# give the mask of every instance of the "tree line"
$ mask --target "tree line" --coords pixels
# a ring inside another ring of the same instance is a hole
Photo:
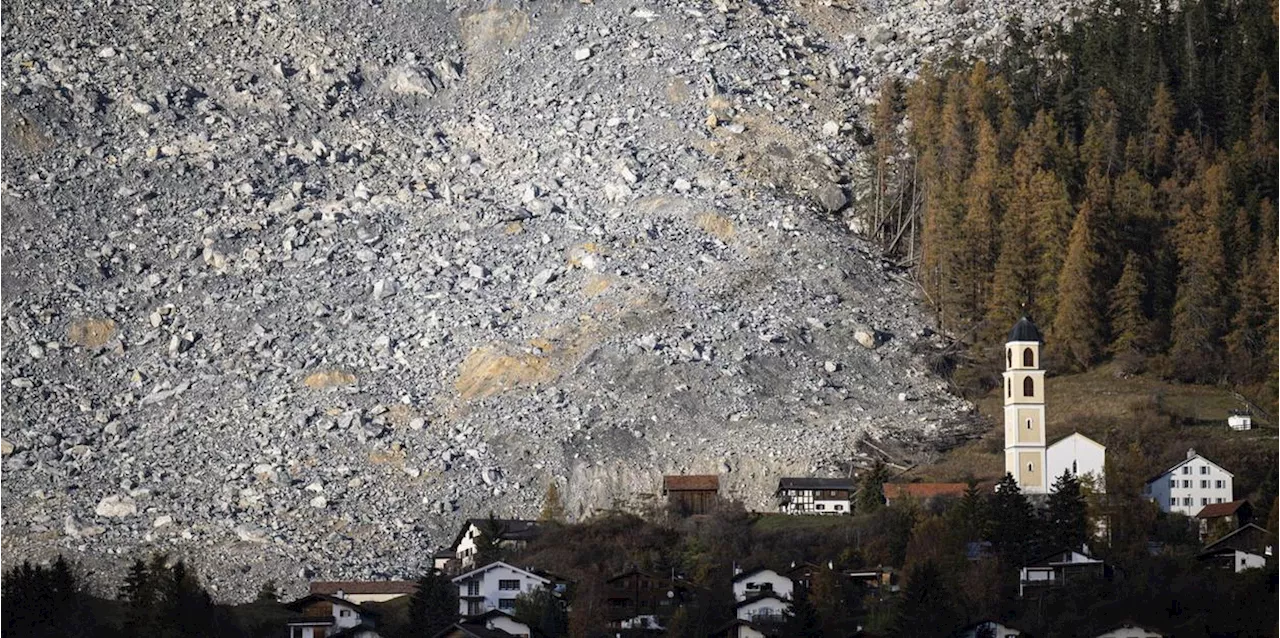
[[[1114,357],[1138,372],[1145,368],[1185,381],[1235,384],[1275,400],[1277,357],[1277,189],[1276,10],[1268,0],[1194,0],[1178,3],[1108,0],[1090,9],[1072,28],[1009,26],[1009,43],[996,62],[952,63],[927,71],[905,91],[893,80],[883,85],[874,119],[872,207],[876,235],[892,253],[908,258],[943,328],[986,352],[1022,314],[1031,315],[1046,333],[1046,355],[1057,369],[1083,370]],[[919,223],[918,242],[902,242],[902,226]],[[896,132],[906,122],[905,140]]]
[[[1059,476],[1042,506],[1034,508],[1007,474],[993,490],[972,484],[961,498],[878,500],[868,491],[853,515],[824,517],[750,514],[738,503],[722,503],[707,517],[678,517],[658,510],[645,516],[613,511],[573,525],[547,520],[541,538],[519,550],[487,542],[485,558],[549,571],[572,583],[562,597],[543,590],[517,598],[515,616],[546,635],[591,638],[615,635],[605,624],[610,613],[608,579],[631,568],[685,582],[689,594],[662,619],[667,635],[680,638],[704,638],[730,622],[735,610],[731,587],[735,568],[766,567],[785,572],[795,565],[810,565],[807,584],[794,595],[792,612],[781,621],[781,634],[801,638],[850,635],[860,626],[873,635],[942,638],[958,627],[983,619],[1000,619],[1039,636],[1088,636],[1127,619],[1185,635],[1269,635],[1276,625],[1276,566],[1236,575],[1194,559],[1201,546],[1187,517],[1164,514],[1135,494],[1117,491],[1102,500],[1072,475]],[[279,602],[275,583],[265,583],[255,602],[234,606],[214,603],[189,565],[159,556],[131,563],[114,601],[91,596],[75,566],[60,558],[49,565],[22,564],[4,573],[0,634],[8,636],[221,636],[265,638],[282,635],[289,613]],[[369,604],[381,613],[377,631],[388,638],[432,636],[457,620],[458,589],[445,575],[434,571],[419,578],[417,591],[407,601]],[[1018,598],[1018,569],[1051,553],[1085,545],[1114,569],[1108,576],[1075,582],[1034,599]],[[900,589],[872,587],[844,576],[845,571],[877,567],[895,571]],[[1107,519],[1107,534],[1099,534],[1098,520]],[[1164,549],[1155,555],[1148,548],[1154,540]]]

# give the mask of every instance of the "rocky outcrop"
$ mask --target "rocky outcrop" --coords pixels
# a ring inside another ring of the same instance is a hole
[[[3,365],[5,562],[66,552],[115,567],[132,552],[162,551],[194,558],[220,598],[245,599],[263,581],[415,575],[466,515],[534,515],[549,481],[559,481],[574,516],[613,506],[648,507],[664,472],[720,472],[728,495],[769,508],[778,474],[833,473],[858,456],[860,439],[926,450],[966,411],[911,350],[928,326],[911,286],[882,268],[871,248],[836,225],[860,151],[851,134],[878,75],[910,75],[927,56],[970,45],[987,16],[1015,7],[1050,13],[1039,4],[988,1],[957,9],[919,2],[882,12],[873,6],[652,3],[430,4],[401,10],[389,3],[100,4],[54,13],[23,3],[4,4]]]

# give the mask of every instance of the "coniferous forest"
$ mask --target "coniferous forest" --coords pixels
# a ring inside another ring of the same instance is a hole
[[[887,249],[915,267],[916,275],[944,330],[987,353],[1020,314],[1030,314],[1046,333],[1049,368],[1079,371],[1113,358],[1128,372],[1151,372],[1179,381],[1229,384],[1271,407],[1276,397],[1277,325],[1277,11],[1269,0],[1195,0],[1177,5],[1120,0],[1098,4],[1071,28],[1008,29],[1012,45],[991,62],[949,63],[907,87],[885,84],[874,120],[872,224]],[[906,121],[905,149],[893,142]],[[974,362],[995,359],[975,350]]]

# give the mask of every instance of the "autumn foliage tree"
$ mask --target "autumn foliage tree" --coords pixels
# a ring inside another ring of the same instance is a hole
[[[916,275],[944,330],[968,342],[977,361],[1022,313],[1033,315],[1046,335],[1049,360],[1081,370],[1118,354],[1150,362],[1150,369],[1187,381],[1233,383],[1274,404],[1277,382],[1275,312],[1277,165],[1277,79],[1275,30],[1256,17],[1270,14],[1269,0],[1193,0],[1173,6],[1122,0],[1107,0],[1092,8],[1072,28],[1029,33],[1011,24],[1009,44],[994,63],[951,63],[925,72],[904,91],[907,131],[902,161],[882,164],[876,200],[901,202],[921,218]],[[903,184],[897,196],[882,189],[885,184]],[[878,114],[890,122],[896,111],[885,108]],[[892,148],[877,136],[880,152]]]

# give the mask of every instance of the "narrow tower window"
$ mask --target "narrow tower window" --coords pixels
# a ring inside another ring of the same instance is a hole
[[[1030,430],[1033,428],[1033,423],[1032,419],[1027,419],[1026,422],[1027,429]]]
[[[1006,379],[1007,396],[1009,397],[1013,396],[1012,395],[1012,384],[1011,380]]]
[[[1032,377],[1025,377],[1023,383],[1023,395],[1026,397],[1034,397],[1034,383]]]
[[[1034,354],[1032,348],[1026,347],[1023,352],[1023,367],[1034,367]]]
[[[1033,472],[1033,465],[1032,463],[1028,463],[1027,468],[1027,472],[1029,473]]]
[[[1073,475],[1079,474],[1078,473],[1077,462],[1073,460],[1072,465],[1072,469],[1071,471]]]
[[[1008,349],[1007,350],[1007,367],[1012,367],[1012,349],[1010,348]]]

